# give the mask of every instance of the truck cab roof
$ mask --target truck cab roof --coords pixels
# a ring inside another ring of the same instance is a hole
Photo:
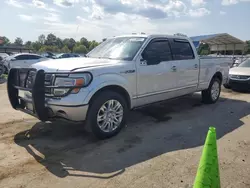
[[[128,35],[124,35],[114,36],[113,38],[128,37],[138,37],[151,38],[155,38],[159,37],[160,39],[160,37],[173,38],[183,39],[190,40],[188,37],[179,35],[174,35],[158,34],[148,34],[150,35],[144,34],[130,34]]]

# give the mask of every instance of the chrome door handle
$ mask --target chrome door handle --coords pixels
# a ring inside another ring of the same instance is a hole
[[[173,72],[176,72],[177,69],[176,66],[172,66],[172,68],[171,68]]]
[[[198,64],[195,64],[194,67],[196,70],[198,68]]]

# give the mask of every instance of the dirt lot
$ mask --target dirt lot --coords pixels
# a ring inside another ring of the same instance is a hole
[[[6,94],[6,85],[1,83],[0,88],[0,184],[0,188],[22,188],[27,187],[32,188],[41,187],[66,188],[70,187],[85,188],[102,188],[107,187],[116,188],[139,187],[143,188],[152,187],[191,187],[194,180],[195,175],[208,127],[212,125],[217,128],[218,148],[220,164],[221,187],[250,187],[250,104],[250,94],[236,93],[229,90],[223,91],[222,96],[216,105],[202,105],[199,94],[153,106],[130,113],[128,124],[119,135],[111,139],[103,141],[98,141],[85,132],[82,125],[59,123],[41,123],[29,116],[11,109]]]

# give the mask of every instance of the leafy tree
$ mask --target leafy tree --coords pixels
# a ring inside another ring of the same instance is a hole
[[[14,44],[18,46],[22,46],[23,44],[23,40],[19,37],[18,36],[15,40]]]
[[[37,42],[34,42],[31,44],[31,48],[35,49],[33,50],[35,51],[39,51],[39,50],[42,46],[42,44],[40,42],[36,41]]]
[[[87,48],[89,48],[89,44],[88,40],[84,37],[83,36],[80,40],[80,43],[86,47]]]
[[[46,40],[44,44],[47,45],[56,45],[57,37],[53,34],[49,33],[51,34],[48,34]]]
[[[78,45],[79,46],[75,46],[73,49],[73,51],[74,53],[85,54],[89,51],[88,50],[84,45]]]
[[[100,44],[94,40],[93,41],[89,41],[89,51],[90,51],[94,48]]]
[[[57,38],[56,41],[56,46],[61,49],[62,48],[64,47],[63,41],[59,38]]]
[[[69,53],[70,52],[69,48],[65,45],[61,50],[62,53]]]
[[[64,52],[66,53],[71,52],[82,53],[86,53],[96,47],[96,46],[100,44],[94,40],[93,41],[89,41],[84,37],[83,37],[78,41],[76,41],[72,38],[67,38],[63,39],[55,36],[55,35],[51,33],[46,36],[46,35],[42,34],[38,36],[37,41],[28,41],[24,43],[23,44],[23,40],[19,37],[16,38],[14,43],[10,43],[9,39],[5,36],[1,37],[0,38],[2,42],[0,45],[3,46],[3,45],[16,46],[21,46],[24,44],[26,47],[31,48],[36,52],[43,52],[47,51],[56,52]],[[104,42],[107,39],[103,39]]]
[[[44,44],[46,40],[46,38],[44,34],[42,34],[38,37],[38,41],[40,44]]]
[[[2,43],[0,43],[0,46],[8,45],[10,42],[10,41],[7,37],[3,36],[4,37],[0,37],[0,41],[1,39]]]
[[[197,52],[198,52],[199,55],[206,55],[210,54],[210,48],[208,44],[202,44],[204,43],[200,44],[200,45]]]
[[[42,46],[39,50],[39,52],[60,52],[59,48],[56,46],[51,46],[46,45]]]
[[[25,44],[26,47],[30,47],[32,43],[31,41],[27,41]]]
[[[72,38],[68,39],[70,38],[67,38],[63,40],[63,44],[67,46],[70,51],[72,52],[74,47],[76,43],[76,41]]]

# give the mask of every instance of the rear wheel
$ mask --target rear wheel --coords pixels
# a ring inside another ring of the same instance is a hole
[[[87,117],[87,126],[89,126],[94,135],[100,139],[103,139],[108,138],[114,136],[119,133],[123,126],[124,126],[128,109],[128,106],[124,98],[118,93],[110,91],[103,91],[96,97],[91,102]]]
[[[221,90],[221,81],[217,78],[215,76],[215,79],[214,77],[210,83],[209,88],[206,90],[202,91],[202,99],[204,103],[209,104],[215,103],[219,98]]]

